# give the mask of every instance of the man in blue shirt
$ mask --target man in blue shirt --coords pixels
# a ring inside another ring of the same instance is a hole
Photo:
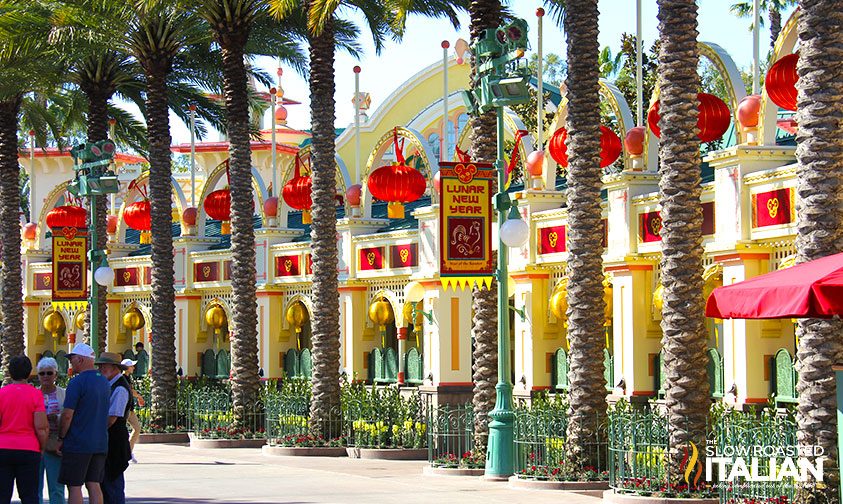
[[[122,371],[126,368],[121,364],[122,356],[116,353],[108,352],[103,352],[95,362],[103,376],[108,380],[110,388],[110,404],[108,410],[108,450],[105,466],[105,476],[102,483],[103,499],[105,504],[125,504],[125,491],[124,472],[128,466],[131,454],[127,425],[127,419],[132,407],[130,399],[130,386]]]
[[[94,350],[86,343],[78,343],[67,356],[75,374],[74,378],[68,383],[59,430],[59,451],[63,454],[58,481],[68,486],[69,504],[83,504],[82,488],[83,483],[87,489],[90,504],[103,504],[103,496],[100,484],[103,480],[106,456],[108,448],[108,410],[111,391],[107,380],[94,367]]]

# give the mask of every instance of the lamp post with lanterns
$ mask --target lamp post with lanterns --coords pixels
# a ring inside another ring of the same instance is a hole
[[[91,221],[93,224],[99,197],[118,192],[119,186],[118,179],[111,167],[116,150],[115,144],[110,140],[102,141],[78,145],[71,149],[76,179],[68,185],[68,191],[75,196],[89,198]],[[88,259],[93,271],[94,282],[91,283],[89,296],[90,322],[90,345],[98,352],[98,328],[98,286],[107,286],[113,282],[114,274],[106,259],[106,251],[97,247],[97,230],[95,224],[90,227],[90,247]]]
[[[497,151],[494,165],[498,175],[498,191],[493,200],[500,226],[496,276],[498,287],[498,377],[495,408],[489,414],[490,419],[485,476],[494,479],[505,478],[513,473],[514,462],[513,445],[514,416],[512,396],[513,385],[510,381],[511,367],[509,346],[508,259],[508,247],[519,247],[525,243],[529,235],[529,226],[521,219],[517,209],[517,203],[512,201],[506,191],[507,172],[504,157],[504,132],[503,107],[528,102],[530,72],[523,57],[527,47],[528,23],[522,19],[514,19],[496,29],[487,29],[482,37],[472,44],[471,51],[476,61],[476,70],[471,91],[463,91],[463,99],[470,114],[475,115],[495,110],[497,118]]]

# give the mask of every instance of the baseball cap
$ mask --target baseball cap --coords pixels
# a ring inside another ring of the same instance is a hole
[[[91,358],[95,358],[95,353],[92,347],[85,343],[77,343],[73,348],[71,352],[67,354],[68,358],[73,355],[78,355],[84,357]]]
[[[125,367],[135,366],[137,364],[137,360],[133,360],[126,358],[121,361],[121,365]]]

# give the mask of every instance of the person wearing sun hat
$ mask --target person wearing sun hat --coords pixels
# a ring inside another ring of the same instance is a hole
[[[145,404],[145,400],[137,391],[134,386],[133,377],[136,365],[138,361],[126,358],[121,363],[124,368],[124,374],[129,384],[132,398],[137,401],[137,405],[142,408]],[[138,440],[141,433],[141,428],[138,417],[134,410],[135,409],[134,402],[130,398],[131,407],[127,421],[132,428],[132,433],[130,439],[130,448],[132,452],[131,461],[137,463],[134,453],[134,447]]]
[[[126,368],[122,363],[122,355],[111,352],[102,352],[95,362],[102,374],[108,381],[111,392],[108,413],[108,448],[105,466],[105,475],[102,485],[104,504],[125,504],[125,489],[124,472],[128,467],[131,456],[131,451],[127,426],[127,419],[131,410],[131,387],[122,372]]]
[[[67,356],[75,374],[68,384],[60,420],[57,452],[62,455],[58,481],[68,486],[68,504],[83,504],[82,486],[87,487],[90,504],[101,504],[103,500],[101,484],[104,477],[105,463],[108,450],[108,415],[110,388],[107,379],[94,368],[95,352],[88,344],[78,342]]]

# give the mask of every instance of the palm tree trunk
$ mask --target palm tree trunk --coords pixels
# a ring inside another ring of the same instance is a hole
[[[567,82],[568,114],[567,122],[569,159],[567,200],[568,216],[567,309],[569,352],[569,419],[566,445],[569,457],[574,465],[600,467],[597,440],[606,432],[599,428],[604,421],[607,407],[603,360],[604,339],[603,334],[604,313],[602,251],[600,142],[599,83],[598,0],[570,0],[567,6],[564,26],[567,37],[567,56],[569,68]]]
[[[114,91],[113,83],[106,82],[86,82],[81,86],[88,100],[88,115],[87,119],[88,137],[87,142],[97,142],[108,138],[108,112],[107,105]],[[95,226],[97,234],[96,247],[104,251],[107,247],[107,206],[105,197],[98,197],[95,217],[88,211],[87,218],[87,225],[89,229]],[[101,286],[98,290],[98,345],[97,352],[105,351],[107,339],[107,289]],[[90,305],[87,309],[83,334],[85,339],[90,340]]]
[[[313,360],[312,393],[310,427],[313,432],[330,438],[339,436],[337,418],[340,402],[339,373],[340,358],[339,303],[337,270],[336,211],[335,204],[336,184],[335,137],[335,103],[334,99],[335,83],[334,68],[335,42],[333,22],[329,22],[319,36],[310,35],[310,76],[312,139],[312,225],[311,236],[313,267],[313,288],[314,310],[312,322],[312,352]]]
[[[144,62],[147,80],[146,112],[150,168],[149,185],[150,189],[152,245],[151,258],[152,265],[151,332],[155,337],[152,345],[151,396],[153,418],[156,424],[164,426],[177,420],[175,415],[166,413],[175,411],[177,386],[175,347],[175,316],[174,267],[171,210],[172,206],[170,132],[167,85],[166,80],[169,62],[163,58],[157,61]]]
[[[224,91],[229,141],[230,160],[229,164],[231,199],[231,240],[232,262],[231,281],[233,296],[232,330],[231,334],[232,398],[236,422],[243,426],[250,424],[256,401],[260,378],[258,358],[255,245],[253,222],[253,202],[250,139],[250,123],[244,50],[248,37],[249,30],[241,25],[216,32],[222,50]]]
[[[475,444],[477,449],[485,452],[488,436],[489,412],[494,408],[498,352],[497,337],[498,331],[497,308],[497,284],[493,281],[489,289],[475,288],[473,292],[473,311],[472,338],[474,342],[473,353],[473,404],[475,428]],[[497,154],[496,149],[497,132],[496,127],[496,115],[493,110],[477,117],[472,121],[470,154],[476,162],[494,163]],[[496,28],[501,24],[501,4],[499,0],[472,0],[469,6],[471,24],[470,28],[472,42],[483,36],[485,29]],[[472,73],[476,65],[472,55]]]
[[[771,51],[775,49],[775,45],[781,30],[781,13],[777,5],[769,5],[768,14],[770,26],[770,35],[771,41],[770,45]],[[774,4],[777,2],[773,1],[768,4]]]
[[[2,369],[3,377],[8,377],[8,362],[11,357],[24,354],[21,257],[20,204],[20,182],[18,156],[18,115],[21,103],[21,96],[16,96],[0,102],[0,202],[0,231],[2,238],[0,285],[2,285],[2,301],[0,305],[2,312]]]
[[[697,0],[659,0],[660,48],[658,72],[661,104],[660,179],[659,184],[662,221],[662,238],[661,281],[664,287],[664,303],[661,322],[669,437],[669,473],[673,483],[678,483],[682,476],[679,470],[684,449],[694,442],[698,448],[704,446],[709,404],[705,349],[707,338],[703,305],[702,252],[702,212],[700,204],[700,142],[697,136],[698,104],[696,94],[699,87],[697,37]]]
[[[797,120],[799,126],[797,137],[797,262],[804,262],[840,252],[843,245],[843,212],[840,207],[843,196],[843,138],[841,134],[843,107],[843,73],[839,48],[843,45],[843,35],[839,30],[843,17],[838,2],[834,0],[803,1],[798,24],[800,47],[797,69],[799,94]],[[799,402],[797,415],[799,444],[803,446],[820,446],[825,450],[824,489],[811,480],[800,487],[799,502],[838,502],[837,437],[835,381],[832,365],[843,362],[843,324],[837,320],[801,319],[798,325],[799,346],[797,353],[799,376],[797,387]]]

